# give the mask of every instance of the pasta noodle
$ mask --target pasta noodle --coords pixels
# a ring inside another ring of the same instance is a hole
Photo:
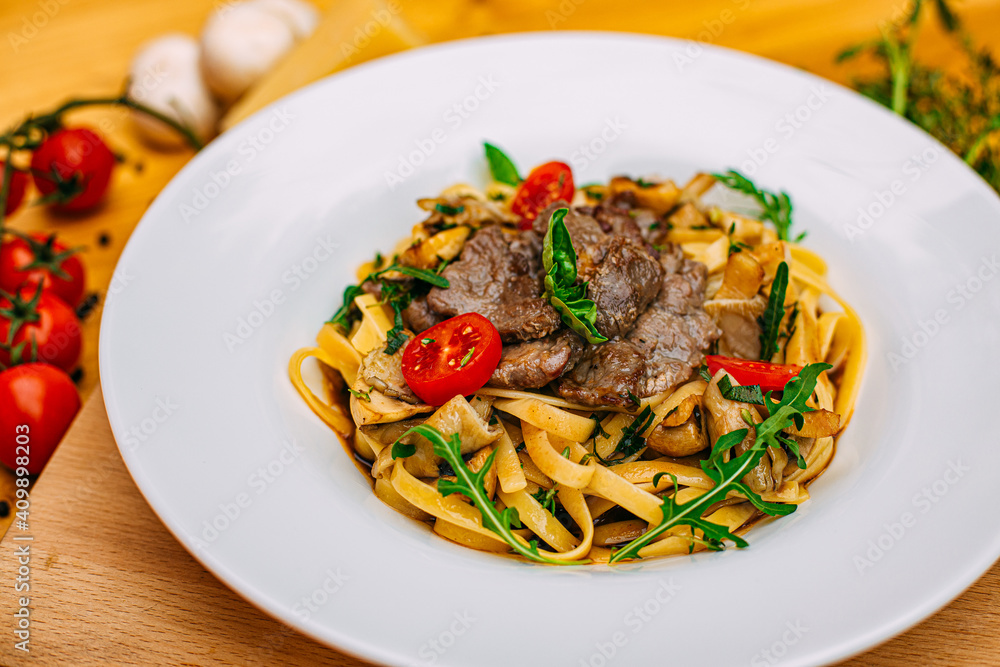
[[[469,397],[456,396],[438,408],[384,389],[372,378],[371,355],[386,354],[400,318],[373,293],[358,290],[345,296],[345,310],[356,307],[356,318],[335,318],[321,327],[314,346],[297,350],[288,362],[291,382],[313,412],[353,447],[353,454],[370,463],[375,495],[396,511],[429,525],[440,536],[471,549],[508,554],[515,543],[531,550],[554,563],[608,562],[620,546],[641,538],[664,521],[668,501],[678,505],[704,499],[708,508],[701,519],[726,529],[735,541],[764,516],[741,490],[711,496],[717,483],[704,463],[722,434],[712,432],[722,421],[713,415],[722,376],[685,378],[667,391],[634,400],[634,404],[589,406],[537,389],[514,389],[484,386]],[[616,177],[610,184],[576,191],[574,204],[593,207],[603,197],[626,191],[667,220],[678,220],[664,236],[688,258],[707,267],[705,312],[721,321],[730,316],[753,322],[771,302],[785,264],[788,284],[782,287],[784,314],[770,363],[803,366],[826,362],[831,368],[817,377],[803,424],[785,429],[784,437],[797,448],[769,447],[757,467],[768,483],[755,491],[761,502],[795,506],[809,499],[807,484],[823,472],[835,454],[837,434],[849,423],[857,400],[867,353],[863,326],[855,310],[826,283],[827,264],[818,253],[783,239],[757,219],[700,205],[699,196],[714,180],[701,173],[681,190],[670,181],[650,186]],[[510,207],[516,188],[494,182],[484,191],[462,183],[419,203],[435,220],[450,214],[455,224],[435,227],[421,223],[395,249],[419,262],[457,257],[466,241],[484,224],[510,225],[517,220]],[[457,479],[455,469],[448,469],[434,443],[409,429],[420,424],[436,429],[445,439],[454,437],[471,473],[481,472],[482,491],[500,517],[517,516],[507,539],[489,527],[479,506],[443,485]],[[678,523],[648,539],[637,551],[639,557],[681,555],[716,547],[703,525]],[[732,398],[723,400],[741,423],[760,423],[768,409]],[[303,364],[318,362],[326,380],[327,397],[319,397],[303,379]],[[394,269],[380,257],[358,269],[359,282]],[[742,443],[724,455],[727,461],[741,453]],[[795,465],[799,453],[806,467]]]

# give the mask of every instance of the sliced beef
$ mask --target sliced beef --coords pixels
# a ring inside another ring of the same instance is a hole
[[[657,296],[663,281],[664,270],[659,262],[651,256],[640,246],[625,237],[614,237],[608,245],[604,258],[593,274],[588,287],[588,296],[597,306],[596,329],[607,338],[623,336],[629,332],[639,315],[644,312]]]
[[[623,339],[614,339],[602,344],[588,347],[580,360],[572,370],[560,378],[556,386],[557,394],[573,402],[590,406],[634,406],[631,396],[637,395],[646,370],[643,352],[635,344]]]
[[[451,283],[448,289],[432,288],[427,297],[427,303],[435,312],[448,316],[471,312],[477,312],[493,322],[505,342],[530,340],[542,337],[556,330],[562,322],[559,315],[542,297],[542,276],[539,269],[540,261],[531,259],[541,253],[532,251],[535,243],[540,248],[536,235],[512,235],[509,242],[498,226],[489,226],[481,229],[466,243],[459,260],[446,267],[442,274]]]
[[[488,384],[492,386],[513,389],[539,388],[543,387],[573,368],[583,352],[584,342],[578,335],[568,329],[564,330],[536,340],[506,345],[503,348],[501,359]]]
[[[636,395],[644,397],[665,391],[688,379],[700,361],[703,353],[720,335],[718,328],[702,307],[707,271],[703,264],[684,259],[679,250],[675,249],[660,256],[665,273],[660,292],[655,302],[638,318],[634,327],[627,337],[642,353],[645,359],[645,370]]]
[[[361,368],[361,376],[369,385],[390,398],[395,398],[413,404],[421,403],[419,398],[414,394],[405,381],[401,367],[402,356],[406,346],[404,343],[393,355],[385,354],[385,347],[379,347],[371,351],[364,357]],[[404,332],[409,337],[410,333]]]
[[[405,326],[416,333],[419,333],[443,321],[446,317],[439,314],[432,310],[428,304],[426,296],[421,296],[413,299],[407,308],[403,310],[402,314]]]

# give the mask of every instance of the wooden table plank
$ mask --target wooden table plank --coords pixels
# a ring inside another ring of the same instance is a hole
[[[186,553],[152,513],[126,472],[112,440],[99,391],[89,402],[70,435],[32,491],[33,664],[363,664],[319,646],[262,614],[221,584]],[[644,0],[625,7],[615,0],[403,0],[406,18],[437,40],[490,33],[554,28],[626,30],[698,39],[771,57],[844,83],[850,70],[832,64],[833,55],[843,46],[874,36],[876,23],[909,5],[901,0],[707,0],[691,2]],[[133,51],[145,40],[174,29],[196,35],[208,11],[226,0],[4,0],[0,5],[0,46],[4,67],[0,67],[0,123],[9,124],[31,111],[48,109],[72,94],[105,94],[119,89]],[[190,156],[190,152],[160,153],[137,143],[120,113],[87,111],[77,117],[94,124],[105,120],[107,141],[128,160],[116,174],[109,202],[88,216],[60,216],[40,207],[20,211],[13,224],[22,230],[57,230],[71,245],[87,245],[88,289],[104,293],[112,280],[114,266],[126,240],[149,203]],[[1000,664],[1000,604],[1000,568],[995,567],[957,601],[917,628],[848,664],[899,665],[936,661],[952,665]],[[965,0],[958,8],[973,36],[997,49],[1000,44],[1000,1]],[[85,323],[82,390],[85,396],[97,385],[97,312]],[[925,27],[918,54],[934,63],[948,66],[956,51],[935,25]],[[13,533],[0,542],[0,578],[14,582]],[[14,591],[6,582],[0,588],[4,637],[11,637]],[[0,664],[20,664],[24,658],[8,643],[0,644]],[[8,471],[0,469],[0,499],[12,499],[13,481]],[[111,241],[104,247],[96,241],[105,232]],[[0,535],[12,518],[0,518]]]
[[[0,624],[0,664],[65,665],[158,664],[327,665],[338,667],[357,667],[367,664],[320,645],[263,614],[218,581],[185,551],[152,512],[125,469],[110,431],[99,389],[88,403],[32,492],[28,532],[12,529],[0,544],[0,608],[3,620]],[[1000,565],[995,565],[986,575],[947,608],[898,638],[843,664],[850,667],[869,665],[884,667],[934,663],[961,666],[1000,664]],[[16,536],[31,535],[31,661],[13,647],[14,613],[19,607],[13,585],[17,577]]]

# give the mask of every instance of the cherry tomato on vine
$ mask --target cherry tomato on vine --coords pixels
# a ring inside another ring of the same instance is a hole
[[[78,211],[88,209],[99,203],[107,190],[116,160],[114,154],[96,133],[86,128],[68,128],[56,131],[46,138],[40,147],[34,151],[31,163],[33,178],[36,186],[46,200],[55,203],[57,209],[68,211]]]
[[[48,236],[35,233],[26,238],[14,236],[0,244],[0,289],[12,293],[25,285],[41,284],[44,289],[57,296],[72,307],[78,306],[84,294],[85,282],[85,270],[80,257],[62,243],[56,240],[55,235]]]
[[[23,466],[31,474],[36,474],[42,470],[80,408],[80,399],[75,386],[67,374],[54,366],[43,363],[29,363],[16,366],[0,372],[0,424],[0,461],[12,469]]]
[[[18,209],[23,201],[27,187],[28,181],[28,176],[26,172],[14,170],[12,174],[5,209],[5,216],[9,216]],[[5,162],[0,161],[0,174],[2,174]]]
[[[25,360],[35,358],[39,361],[47,362],[67,372],[75,367],[81,352],[81,329],[73,309],[58,297],[36,286],[29,285],[20,289],[16,294],[0,295],[0,341],[16,349],[22,345],[20,358]],[[11,366],[15,360],[10,350],[0,347],[0,365]],[[16,329],[11,340],[10,333],[12,328]]]
[[[763,392],[783,390],[786,384],[802,370],[800,366],[748,360],[717,355],[706,355],[706,361],[710,374],[714,376],[720,369],[724,369],[741,385],[760,385]]]
[[[544,164],[532,170],[524,181],[518,187],[511,204],[512,212],[521,216],[521,229],[530,229],[532,223],[539,213],[552,203],[563,200],[570,204],[575,190],[572,173],[569,166],[562,162],[553,161]]]
[[[402,373],[408,385],[419,398],[431,405],[441,405],[457,395],[470,395],[485,385],[500,361],[502,345],[498,331],[488,319],[476,313],[466,313],[449,319],[431,327],[415,337],[407,345],[402,356]]]

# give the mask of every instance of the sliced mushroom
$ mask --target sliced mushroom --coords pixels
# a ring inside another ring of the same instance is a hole
[[[646,439],[647,446],[658,453],[673,457],[682,457],[692,455],[702,451],[709,446],[708,440],[702,426],[700,418],[696,418],[692,415],[687,421],[678,426],[668,427],[660,423]]]
[[[435,407],[422,403],[411,404],[398,399],[389,397],[368,385],[360,376],[352,389],[358,394],[352,394],[350,401],[350,410],[355,423],[360,426],[396,422],[411,418],[417,415],[432,412]],[[366,396],[359,399],[358,395]]]
[[[681,196],[681,191],[672,180],[641,185],[628,177],[613,177],[609,183],[609,189],[612,199],[621,194],[628,193],[635,198],[636,203],[640,207],[652,210],[656,215],[664,215],[676,206]]]
[[[385,348],[381,347],[373,350],[364,357],[361,368],[360,377],[377,391],[390,398],[397,399],[414,405],[422,403],[405,382],[401,367],[405,344],[398,348],[394,354],[386,354]],[[404,331],[408,341],[413,335]]]
[[[444,230],[417,242],[399,256],[398,261],[401,265],[430,270],[437,268],[444,261],[450,261],[458,257],[471,231],[469,227],[463,225]]]
[[[705,303],[704,308],[714,318],[722,333],[720,340],[720,353],[749,359],[757,359],[760,355],[760,339],[761,331],[757,319],[766,310],[767,300],[762,294],[757,294],[751,299],[714,299]]]

